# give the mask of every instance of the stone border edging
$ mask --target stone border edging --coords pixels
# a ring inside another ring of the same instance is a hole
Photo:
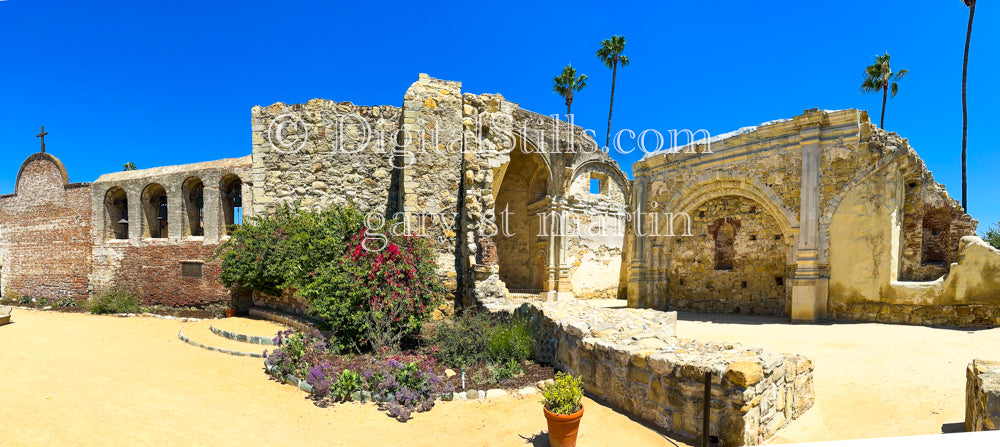
[[[621,412],[653,424],[671,434],[690,439],[699,439],[702,434],[705,382],[705,374],[710,374],[710,435],[719,435],[724,446],[759,445],[813,406],[815,397],[813,382],[814,362],[800,355],[772,353],[756,347],[745,347],[737,343],[708,342],[679,338],[675,335],[676,312],[662,312],[649,309],[598,309],[573,299],[553,302],[528,302],[518,305],[509,304],[502,300],[480,302],[487,311],[526,318],[539,342],[536,360],[582,378],[585,392],[611,404]]]
[[[207,350],[225,353],[230,355],[239,356],[245,356],[259,358],[263,358],[263,353],[252,353],[237,351],[205,345],[191,340],[183,334],[183,326],[178,333],[178,338],[187,343]]]
[[[210,324],[210,330],[216,335],[235,341],[266,346],[274,346],[274,337],[251,336],[245,334],[227,331],[223,329],[216,328],[214,324]]]
[[[530,386],[517,390],[494,389],[488,390],[469,390],[438,395],[434,401],[479,400],[486,400],[514,396],[524,397],[539,393],[542,388],[554,382],[553,379],[537,382],[536,386]],[[273,372],[273,366],[269,364],[266,358],[264,360],[265,368],[270,376],[284,384],[293,386],[310,394],[314,393],[314,388],[304,380],[290,374],[282,378]],[[351,400],[355,402],[376,402],[368,391],[361,391],[353,394]]]

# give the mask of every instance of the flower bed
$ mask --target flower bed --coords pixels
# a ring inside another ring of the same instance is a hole
[[[401,421],[410,419],[413,413],[431,410],[437,400],[489,397],[507,394],[506,390],[521,394],[531,394],[536,385],[554,378],[554,368],[526,360],[516,360],[508,357],[506,361],[484,360],[470,353],[477,361],[462,362],[463,368],[455,367],[441,360],[450,349],[442,349],[438,346],[417,346],[397,355],[359,354],[336,354],[318,331],[312,331],[307,333],[288,330],[279,333],[275,338],[276,349],[264,353],[266,370],[278,381],[290,383],[311,394],[316,401],[325,404],[348,401],[374,401],[391,416]]]

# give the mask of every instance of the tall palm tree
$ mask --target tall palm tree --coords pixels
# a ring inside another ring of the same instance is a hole
[[[966,213],[968,213],[967,200],[967,167],[966,163],[967,157],[967,132],[968,124],[967,95],[966,91],[967,85],[968,60],[971,36],[976,3],[976,0],[963,0],[965,4],[969,9],[969,17],[963,65],[962,90],[963,126],[961,159],[962,179],[962,206]]]
[[[565,67],[560,75],[554,78],[554,92],[558,93],[565,99],[565,103],[567,107],[567,121],[571,112],[571,107],[574,97],[574,93],[579,91],[586,87],[587,76],[582,74],[577,77],[576,70],[571,64]]]
[[[611,99],[610,100],[608,124],[606,136],[606,142],[605,146],[608,147],[610,139],[610,130],[612,117],[614,94],[616,82],[616,74],[619,63],[623,67],[627,66],[629,62],[628,56],[620,54],[624,51],[626,40],[624,36],[616,35],[601,42],[601,47],[596,53],[597,56],[607,67],[612,69]]]
[[[861,87],[862,93],[872,93],[880,91],[883,93],[883,97],[880,124],[880,128],[884,128],[884,122],[886,101],[891,92],[891,97],[895,97],[898,92],[898,86],[896,81],[900,80],[908,74],[908,70],[902,69],[895,73],[891,70],[890,63],[890,55],[886,53],[882,56],[875,56],[875,63],[865,68],[865,78]]]

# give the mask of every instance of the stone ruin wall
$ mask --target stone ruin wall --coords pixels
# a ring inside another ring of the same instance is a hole
[[[490,312],[516,315],[528,319],[539,342],[537,360],[555,365],[559,369],[581,377],[587,393],[625,413],[677,436],[691,440],[699,439],[702,434],[705,373],[711,373],[709,435],[719,435],[723,446],[759,445],[770,439],[780,429],[806,412],[814,404],[813,362],[803,356],[779,354],[731,343],[700,342],[675,336],[676,313],[634,309],[602,309],[572,302],[510,304],[505,300],[486,300],[483,304]]]
[[[949,197],[943,186],[936,183],[923,162],[903,138],[862,122],[862,129],[866,129],[863,146],[873,157],[866,175],[857,178],[835,204],[835,211],[830,219],[831,258],[830,317],[844,320],[961,327],[991,327],[1000,325],[1000,282],[988,272],[1000,265],[1000,254],[975,236],[976,221],[962,211],[959,204]]]
[[[261,214],[273,213],[279,206],[298,204],[303,207],[318,209],[332,204],[345,205],[352,202],[361,212],[374,211],[382,213],[396,209],[396,197],[390,192],[393,172],[392,159],[401,113],[399,108],[388,106],[365,107],[343,102],[315,99],[303,104],[276,103],[266,107],[256,106],[251,110],[253,163],[252,171],[254,211]]]
[[[536,163],[544,163],[550,175],[543,192],[559,199],[568,193],[574,169],[581,176],[599,175],[609,177],[607,196],[580,201],[580,211],[624,210],[629,182],[606,153],[584,153],[580,146],[597,144],[581,129],[525,110],[495,94],[462,94],[460,83],[435,79],[423,74],[405,93],[402,109],[386,106],[364,107],[318,99],[295,105],[278,104],[253,108],[253,172],[256,212],[271,212],[281,203],[320,207],[333,203],[354,203],[359,209],[392,215],[404,211],[415,229],[422,223],[437,252],[439,272],[462,304],[474,304],[477,297],[503,293],[498,275],[502,265],[514,270],[532,263],[497,248],[495,234],[498,180],[511,160],[509,151],[527,147]],[[573,255],[560,255],[560,266],[591,259],[606,267],[594,282],[594,272],[561,266],[561,289],[577,281],[582,296],[612,296],[617,293],[621,244],[620,240],[541,240],[530,253],[548,252],[551,244],[558,244],[563,251],[573,243]],[[345,132],[336,132],[337,118],[351,114],[363,117],[371,131],[366,133],[361,125],[348,126]],[[524,231],[537,233],[537,222],[513,216]],[[373,134],[377,143],[361,149],[361,143]],[[352,148],[352,153],[344,154],[340,147]],[[278,125],[291,120],[298,125]]]
[[[647,236],[631,251],[629,299],[631,306],[722,312],[740,312],[788,314],[798,270],[814,261],[817,311],[812,318],[967,326],[997,326],[996,294],[1000,289],[988,271],[1000,261],[978,241],[962,242],[964,237],[974,235],[976,224],[937,183],[905,139],[872,126],[865,113],[854,110],[827,112],[813,110],[793,119],[778,121],[729,134],[713,142],[710,154],[702,143],[689,153],[653,155],[633,166],[637,177],[633,201],[668,212],[687,212],[693,220],[693,237]],[[736,231],[734,269],[712,268],[717,252],[712,225],[728,218],[740,221],[740,230]],[[815,208],[801,209],[803,169],[816,170]],[[752,262],[745,291],[742,278],[725,281],[738,275],[741,256],[768,253],[766,262]],[[815,245],[803,239],[805,222],[816,222]],[[759,297],[784,295],[786,302],[783,311],[776,301],[759,301]],[[757,212],[749,215],[734,208],[736,202]],[[803,164],[803,150],[812,144],[812,157]],[[767,248],[747,245],[774,238]],[[654,222],[645,222],[643,228],[649,233]],[[661,234],[670,229],[661,221]],[[712,294],[721,281],[718,296]]]
[[[15,193],[0,197],[0,289],[4,297],[28,296],[33,299],[45,298],[50,301],[67,298],[80,300],[88,297],[87,275],[90,269],[90,203],[91,185],[87,183],[71,183],[63,164],[50,154],[40,153],[30,156],[23,164],[17,178]]]
[[[252,184],[250,180],[250,157],[115,173],[103,175],[92,186],[93,193],[88,203],[92,216],[90,290],[93,294],[114,285],[138,293],[143,305],[158,305],[176,307],[201,307],[226,303],[234,293],[219,282],[221,260],[211,260],[220,244],[227,239],[224,212],[226,188],[239,188],[243,198],[244,217],[249,218],[253,213]],[[152,225],[146,214],[146,190],[157,184],[166,192],[168,207],[167,231],[164,238],[152,238],[148,226]],[[195,179],[202,181],[204,207],[202,236],[197,236],[189,220],[189,203],[184,196],[191,193],[184,185]],[[122,191],[127,198],[129,222],[127,239],[118,238],[113,231],[119,216],[112,216],[108,209],[111,204],[109,192]],[[238,178],[242,184],[229,183]]]
[[[790,297],[784,281],[790,276],[786,264],[790,246],[781,229],[773,219],[753,201],[743,197],[727,196],[710,200],[701,205],[691,217],[694,237],[675,237],[676,248],[667,275],[672,296],[676,296],[674,307],[702,312],[774,315],[787,315]],[[721,233],[726,227],[733,229],[735,236],[730,244]],[[723,246],[731,249],[731,253],[716,253]],[[729,260],[729,265],[721,266],[716,264]]]
[[[994,430],[1000,430],[1000,362],[980,360],[976,359],[967,366],[966,375],[965,428],[967,432]]]

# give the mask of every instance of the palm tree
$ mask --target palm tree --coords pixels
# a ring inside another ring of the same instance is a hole
[[[629,60],[628,56],[620,54],[624,51],[626,40],[624,36],[616,35],[601,42],[601,47],[596,53],[597,56],[607,67],[612,69],[611,99],[610,100],[608,124],[606,136],[606,142],[605,146],[608,147],[610,139],[610,130],[612,117],[614,94],[616,82],[616,73],[619,62],[623,68],[629,64]]]
[[[961,161],[962,177],[962,206],[966,213],[968,213],[967,200],[967,167],[966,163],[967,155],[967,132],[968,124],[967,95],[966,91],[967,83],[968,59],[973,21],[975,10],[976,0],[963,0],[966,6],[969,7],[969,17],[963,65],[962,90],[963,127]]]
[[[137,168],[134,162],[128,162],[123,165],[123,171],[130,171],[137,170]]]
[[[883,93],[883,97],[880,124],[880,128],[884,128],[884,122],[886,102],[887,98],[891,92],[891,97],[895,97],[898,91],[897,81],[908,75],[908,70],[902,69],[895,73],[891,71],[890,62],[890,55],[886,53],[882,56],[875,56],[875,63],[865,68],[865,78],[861,87],[862,93],[872,93],[880,91]]]
[[[571,106],[574,97],[574,93],[583,89],[586,85],[587,76],[582,74],[577,77],[576,70],[570,64],[565,67],[560,75],[554,78],[555,85],[554,92],[558,93],[565,99],[565,103],[567,107],[567,121],[571,112]]]

